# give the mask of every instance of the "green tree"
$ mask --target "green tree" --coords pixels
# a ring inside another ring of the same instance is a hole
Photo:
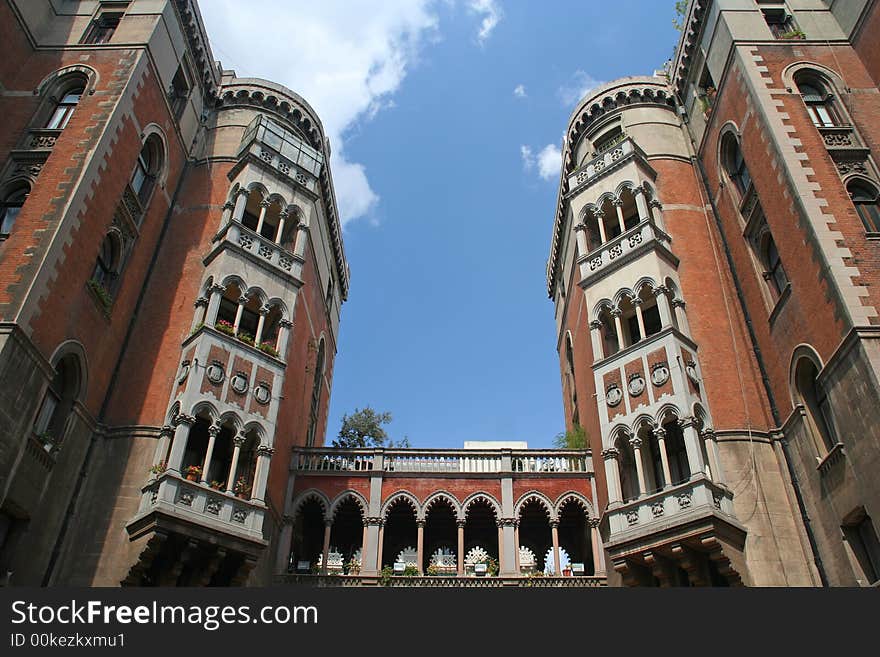
[[[684,24],[687,16],[688,0],[676,0],[675,5],[675,16],[672,21],[673,26],[680,32],[682,32],[684,28]]]
[[[582,426],[575,424],[572,430],[563,433],[559,433],[554,439],[553,444],[558,449],[585,449],[589,446],[586,433]]]
[[[411,447],[408,436],[399,441],[390,440],[384,426],[392,421],[392,415],[388,412],[379,413],[370,407],[366,407],[362,409],[357,409],[350,415],[344,413],[339,434],[332,444],[334,448],[352,449],[373,447],[406,448]]]

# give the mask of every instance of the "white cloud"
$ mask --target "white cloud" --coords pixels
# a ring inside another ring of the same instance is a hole
[[[536,170],[540,178],[544,180],[555,180],[560,174],[561,168],[562,156],[560,148],[554,144],[548,144],[535,155],[531,148],[526,145],[520,145],[520,152],[524,167],[526,171]]]
[[[578,70],[574,74],[570,83],[562,87],[558,90],[558,94],[562,102],[565,106],[571,106],[575,104],[595,89],[604,84],[606,82],[597,80],[583,70]]]
[[[216,57],[242,77],[261,77],[283,84],[304,97],[319,114],[332,145],[332,167],[342,221],[346,222],[367,215],[379,200],[369,183],[364,166],[347,160],[345,150],[345,135],[351,128],[393,104],[391,97],[399,88],[423,45],[437,33],[438,19],[432,8],[433,0],[387,0],[377,3],[324,0],[320,2],[294,2],[279,0],[249,0],[244,11],[240,0],[212,0],[201,4],[201,9]]]
[[[482,44],[488,39],[495,28],[499,23],[503,15],[502,11],[495,0],[468,0],[470,11],[481,16],[482,18],[477,37],[479,43]]]
[[[523,84],[519,84],[513,91],[514,96],[518,98],[523,98],[527,97],[525,86]]]

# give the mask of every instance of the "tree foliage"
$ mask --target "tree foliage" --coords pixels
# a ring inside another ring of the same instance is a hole
[[[333,448],[353,449],[375,447],[392,447],[409,448],[410,444],[407,436],[399,441],[390,440],[384,426],[392,421],[392,415],[388,412],[377,412],[369,406],[362,409],[357,409],[351,414],[344,414],[339,434],[332,444]]]
[[[558,434],[554,439],[553,444],[558,449],[585,449],[589,446],[586,433],[582,426],[575,424],[572,429],[566,432]]]
[[[686,19],[688,4],[688,0],[676,0],[675,5],[675,16],[672,21],[673,26],[680,32],[682,32],[684,28],[684,23]]]

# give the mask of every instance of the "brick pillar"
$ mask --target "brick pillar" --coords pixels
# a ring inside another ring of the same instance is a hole
[[[554,564],[554,575],[561,576],[561,559],[558,532],[559,520],[551,520],[550,523],[552,537]]]

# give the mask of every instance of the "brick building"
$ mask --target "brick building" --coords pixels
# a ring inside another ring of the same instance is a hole
[[[583,424],[604,464],[596,472],[610,585],[876,585],[880,576],[880,489],[873,474],[880,459],[880,291],[880,179],[875,158],[880,140],[877,30],[880,25],[880,2],[822,0],[691,0],[684,17],[683,34],[668,74],[619,80],[596,89],[577,105],[569,122],[548,273],[548,292],[555,303],[565,410],[569,427]]]
[[[227,584],[264,579],[273,559],[259,559],[280,531],[290,448],[319,443],[324,434],[341,307],[350,283],[329,164],[329,149],[319,117],[298,94],[270,81],[240,78],[216,63],[194,0],[69,1],[2,0],[0,14],[4,56],[0,65],[2,237],[0,243],[0,377],[5,383],[0,400],[0,566],[7,582],[18,585]]]

